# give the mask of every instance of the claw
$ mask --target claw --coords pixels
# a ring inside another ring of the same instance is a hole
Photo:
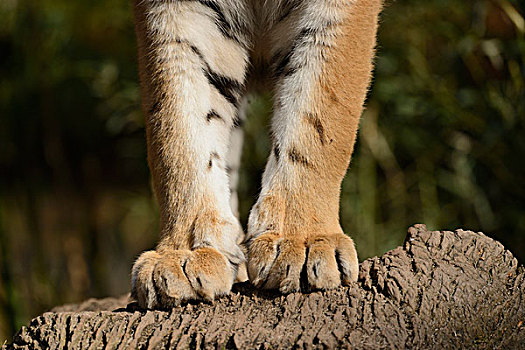
[[[278,289],[285,294],[301,290],[306,291],[318,289],[333,289],[342,284],[347,285],[357,277],[358,264],[356,252],[351,239],[343,234],[325,235],[319,235],[307,240],[287,239],[273,233],[266,233],[253,240],[249,250],[248,267],[250,279],[256,287],[266,289]]]

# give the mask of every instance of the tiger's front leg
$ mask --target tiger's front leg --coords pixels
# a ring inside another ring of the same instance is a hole
[[[265,170],[260,198],[250,213],[247,238],[248,250],[248,271],[251,282],[260,288],[279,289],[284,293],[307,289],[329,289],[358,280],[358,258],[352,239],[344,234],[339,223],[339,200],[341,183],[350,161],[359,121],[371,75],[378,17],[381,7],[381,0],[302,0],[286,3],[280,11],[273,11],[274,20],[270,36],[272,50],[270,55],[275,75],[274,114],[272,123],[273,151]]]
[[[216,0],[212,1],[186,1],[136,0],[134,5],[136,29],[139,48],[139,62],[143,106],[145,113],[149,165],[160,210],[160,240],[155,251],[144,252],[134,264],[132,271],[132,295],[143,308],[166,308],[191,299],[213,300],[217,296],[229,293],[238,272],[238,267],[245,259],[239,245],[243,237],[241,226],[230,208],[228,181],[225,162],[232,126],[236,123],[237,105],[244,82],[248,58],[248,12],[243,1]]]

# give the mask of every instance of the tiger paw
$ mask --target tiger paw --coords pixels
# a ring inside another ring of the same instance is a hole
[[[148,251],[143,253],[134,264],[132,271],[132,297],[136,299],[141,308],[154,309],[165,309],[180,305],[183,301],[198,300],[213,301],[216,297],[229,294],[236,274],[236,268],[223,255],[213,248],[206,247],[193,250],[175,250],[167,252]]]
[[[299,239],[284,237],[275,232],[267,232],[254,239],[249,243],[248,264],[248,271],[251,282],[257,287],[265,289],[278,289],[284,294],[304,290],[324,290],[336,288],[341,285],[348,285],[352,282],[357,281],[358,271],[358,265],[357,254],[352,239],[342,233],[332,234],[317,234],[305,239]]]

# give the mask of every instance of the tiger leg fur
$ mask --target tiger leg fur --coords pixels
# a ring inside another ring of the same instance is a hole
[[[132,295],[143,308],[163,308],[177,305],[183,301],[196,299],[209,300],[228,293],[238,273],[237,268],[246,260],[239,244],[243,238],[242,229],[230,206],[230,197],[226,161],[231,130],[237,123],[238,105],[242,92],[248,65],[250,40],[249,32],[250,10],[245,0],[190,1],[186,0],[134,0],[136,33],[139,49],[139,65],[142,93],[142,103],[146,118],[146,131],[149,163],[153,185],[160,211],[160,240],[155,250],[142,253],[132,268]]]
[[[261,288],[278,289],[284,293],[315,289],[331,289],[357,280],[358,270],[357,254],[352,239],[344,234],[339,222],[339,208],[340,186],[350,160],[366,93],[370,81],[376,36],[378,17],[382,5],[380,0],[298,0],[290,1],[267,1],[259,10],[258,19],[269,29],[263,36],[266,40],[257,53],[274,68],[274,114],[272,122],[273,150],[264,172],[260,197],[250,212],[247,236],[249,277],[253,284]]]

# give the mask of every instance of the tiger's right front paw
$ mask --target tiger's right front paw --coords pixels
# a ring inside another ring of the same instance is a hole
[[[193,250],[175,250],[168,252],[149,251],[142,253],[135,263],[132,270],[132,297],[138,301],[140,307],[149,309],[160,308],[169,308],[180,305],[181,302],[192,300],[201,300],[212,301],[218,296],[225,295],[230,292],[235,276],[235,269],[225,257],[215,249],[206,247]]]

